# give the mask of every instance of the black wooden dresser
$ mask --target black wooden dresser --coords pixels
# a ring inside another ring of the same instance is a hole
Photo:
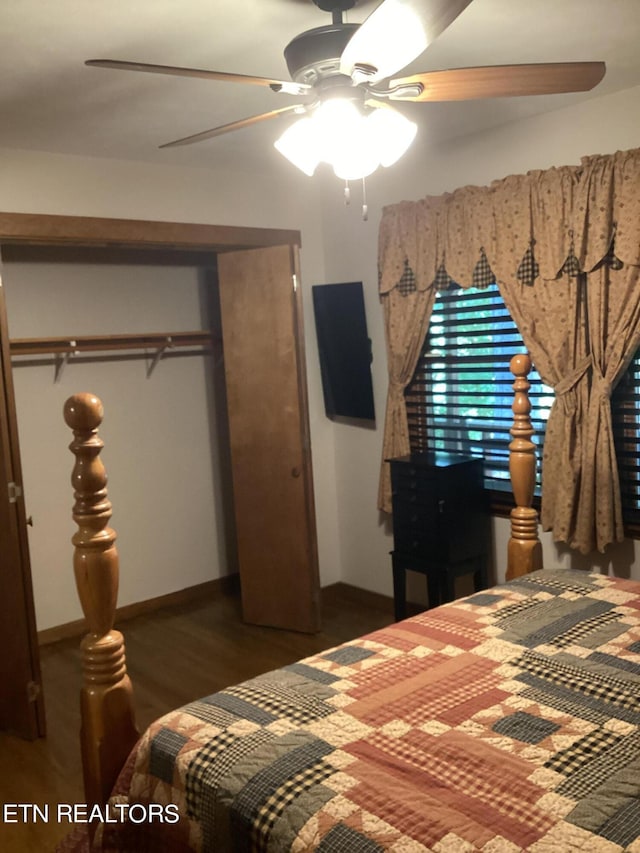
[[[395,619],[400,620],[406,617],[406,570],[426,574],[429,608],[454,599],[455,577],[473,572],[475,591],[487,587],[487,562],[489,543],[489,520],[483,488],[483,462],[481,458],[460,456],[442,452],[431,452],[423,454],[389,459],[391,470],[394,548],[392,554]]]

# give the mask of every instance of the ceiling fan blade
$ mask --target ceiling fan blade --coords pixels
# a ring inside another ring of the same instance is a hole
[[[448,101],[549,94],[589,91],[603,79],[606,69],[605,62],[572,62],[568,63],[545,63],[464,68],[420,73],[390,80],[389,86],[389,99],[416,102]]]
[[[311,87],[307,85],[261,77],[217,71],[152,64],[138,62],[103,59],[86,60],[85,65],[93,67],[152,73],[215,80],[225,82],[234,82],[268,87],[277,92],[295,95],[302,95],[309,91]]]
[[[305,108],[301,105],[294,105],[281,108],[265,113],[239,120],[160,145],[159,148],[169,148],[196,143],[264,121],[272,119],[289,112],[299,112]]]
[[[341,73],[352,76],[356,82],[377,82],[390,76],[405,67],[422,53],[458,16],[473,0],[384,0],[380,6],[373,11],[354,34],[343,51],[340,67]]]

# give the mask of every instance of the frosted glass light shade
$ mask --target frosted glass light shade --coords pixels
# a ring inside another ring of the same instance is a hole
[[[367,119],[352,102],[340,99],[332,99],[319,107],[313,118],[318,137],[323,160],[329,163],[338,177],[345,180],[353,180],[368,176],[376,170],[380,163],[375,147],[371,145]]]
[[[416,134],[417,126],[391,107],[374,109],[370,114],[363,114],[352,101],[339,98],[333,98],[320,105],[311,116],[300,119],[288,128],[274,144],[277,150],[309,176],[313,175],[320,160],[329,163],[338,177],[345,180],[356,180],[370,175],[381,165],[387,166],[397,161],[408,148]]]
[[[303,117],[287,128],[278,140],[274,143],[274,147],[286,158],[309,176],[313,175],[321,159],[318,142],[312,118]]]
[[[378,108],[367,118],[368,132],[375,140],[381,165],[387,167],[398,161],[409,147],[417,134],[417,125],[396,110],[384,108]]]

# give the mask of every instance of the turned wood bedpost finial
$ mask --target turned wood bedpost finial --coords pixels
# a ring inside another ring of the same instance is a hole
[[[78,528],[71,541],[75,547],[74,567],[80,600],[90,634],[99,636],[107,634],[113,625],[117,598],[119,569],[118,556],[115,544],[116,534],[108,525],[112,508],[107,496],[107,476],[99,455],[104,445],[97,432],[104,415],[102,404],[97,397],[86,393],[75,395],[67,400],[64,410],[65,421],[75,434],[69,448],[75,456],[75,463],[71,477],[75,501],[72,513]],[[101,561],[97,572],[91,570],[96,566],[96,556]]]
[[[512,407],[514,415],[514,422],[510,432],[512,439],[509,445],[509,468],[516,507],[511,512],[511,537],[508,544],[508,560],[506,577],[508,580],[542,568],[542,550],[538,535],[538,512],[532,507],[536,477],[536,446],[531,440],[534,431],[530,418],[531,404],[528,396],[529,384],[527,377],[531,369],[531,361],[528,354],[519,354],[511,359],[510,368],[515,377],[513,388],[515,393]]]
[[[120,770],[137,737],[133,711],[132,691],[126,668],[123,636],[113,629],[117,599],[119,568],[115,531],[109,527],[112,508],[107,495],[107,475],[99,455],[104,445],[97,432],[103,418],[103,408],[99,399],[90,393],[81,393],[68,398],[64,407],[64,419],[75,435],[69,447],[76,459],[71,478],[75,501],[72,515],[79,528],[72,538],[74,549],[74,567],[77,589],[89,632],[82,641],[83,683],[81,694],[82,731],[81,737],[86,803],[93,804],[106,802]]]

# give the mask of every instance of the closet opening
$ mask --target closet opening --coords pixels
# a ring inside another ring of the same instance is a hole
[[[284,342],[294,379],[273,384],[295,388],[298,433],[283,447],[293,458],[284,460],[284,473],[275,479],[273,458],[252,468],[252,494],[270,482],[283,499],[295,487],[301,518],[288,526],[307,538],[292,543],[276,537],[279,546],[290,547],[294,561],[271,554],[273,567],[286,566],[291,578],[304,578],[303,589],[292,589],[297,609],[285,602],[303,630],[317,630],[319,591],[301,316],[301,295],[290,285],[298,266],[299,232],[274,229],[0,213],[2,280],[0,288],[0,475],[7,478],[7,492],[0,488],[0,535],[3,547],[0,634],[4,650],[0,672],[4,689],[0,705],[0,728],[31,739],[46,734],[44,701],[40,681],[38,635],[73,623],[79,613],[71,563],[72,537],[69,436],[60,413],[67,396],[86,389],[102,397],[106,413],[101,431],[121,560],[119,605],[127,607],[185,589],[207,589],[234,576],[238,569],[237,542],[251,539],[250,530],[238,533],[238,504],[232,483],[229,427],[217,264],[222,252],[225,256],[227,304],[233,306],[236,286],[257,285],[256,293],[284,292],[290,339]],[[228,310],[230,338],[252,340],[230,325],[243,319],[240,311]],[[242,410],[242,394],[234,393],[235,418]],[[279,525],[276,505],[265,532]],[[250,355],[255,363],[273,363],[259,353]],[[252,586],[244,562],[242,587]],[[277,589],[293,586],[278,579],[272,586]]]

